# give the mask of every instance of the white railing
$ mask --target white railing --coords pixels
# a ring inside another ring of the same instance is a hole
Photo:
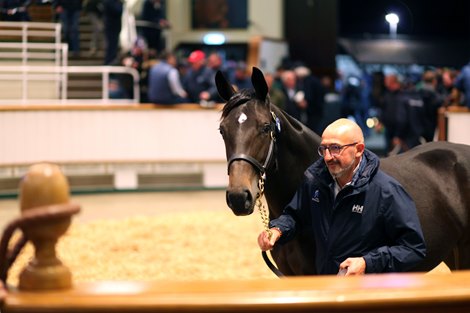
[[[128,67],[112,66],[67,66],[68,54],[68,45],[61,42],[61,25],[56,23],[6,22],[0,22],[0,104],[50,104],[71,102],[76,103],[84,103],[88,102],[97,103],[140,103],[139,74],[137,70]],[[101,92],[99,97],[90,96],[86,99],[75,99],[68,97],[69,74],[96,74],[101,75]],[[133,97],[129,99],[110,99],[109,94],[110,74],[131,75],[133,83],[132,87]],[[43,40],[50,40],[54,42],[31,42],[34,36]]]
[[[13,40],[21,39],[21,42],[27,43],[31,41],[31,37],[52,38],[55,43],[61,43],[61,24],[59,23],[28,22],[0,22],[0,37],[7,37]]]
[[[44,103],[51,104],[57,104],[70,102],[77,103],[85,103],[89,102],[96,103],[117,103],[121,102],[126,103],[140,103],[139,73],[136,69],[122,66],[2,66],[0,69],[0,81],[19,81],[22,85],[22,96],[17,99],[10,99],[0,98],[0,104],[40,104]],[[67,97],[67,93],[68,77],[70,73],[81,74],[101,74],[101,97],[92,99],[72,99]],[[110,99],[109,92],[110,74],[121,74],[130,75],[133,80],[133,97],[130,99]],[[31,81],[43,82],[44,81],[52,81],[60,84],[60,89],[56,98],[35,98],[29,96],[29,90],[28,86]]]
[[[0,96],[0,100],[7,100],[9,94],[19,94],[12,97],[24,103],[30,98],[30,87],[37,90],[40,89],[48,89],[50,94],[54,95],[54,98],[59,98],[61,86],[65,86],[67,78],[63,73],[55,71],[49,71],[48,75],[37,77],[37,74],[32,73],[30,69],[37,66],[47,66],[52,69],[59,67],[66,67],[68,56],[68,44],[59,43],[10,42],[0,42],[0,81],[6,90]],[[35,80],[40,81],[46,80],[50,82],[47,87],[43,85],[39,87],[31,84],[30,82]],[[21,89],[21,92],[14,91]]]

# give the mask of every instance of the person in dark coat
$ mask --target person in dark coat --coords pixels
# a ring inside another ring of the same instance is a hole
[[[103,0],[85,0],[84,5],[84,11],[89,18],[92,28],[91,34],[90,45],[89,50],[91,55],[93,55],[101,48],[100,39],[104,42],[103,29],[103,23],[102,19],[103,15]]]
[[[316,260],[316,269],[318,274],[358,275],[368,273],[403,272],[413,270],[426,255],[426,248],[423,234],[414,202],[399,182],[379,169],[379,158],[373,153],[365,148],[363,135],[359,126],[352,121],[344,118],[332,123],[324,130],[318,152],[322,157],[313,164],[305,171],[304,179],[293,198],[279,217],[270,222],[272,236],[264,230],[258,237],[259,246],[263,251],[272,249],[275,244],[282,244],[292,239],[301,229],[315,238]]]
[[[103,3],[104,31],[105,31],[106,45],[104,64],[107,65],[115,65],[118,63],[119,41],[119,37],[121,32],[122,26],[122,21],[121,21],[124,8],[123,0],[104,0]]]
[[[323,114],[323,106],[324,98],[326,91],[321,84],[320,80],[316,76],[312,74],[310,69],[305,66],[301,65],[294,68],[297,78],[297,85],[299,89],[303,92],[306,105],[306,110],[307,120],[306,125],[317,134],[321,134],[322,127],[321,123]]]
[[[62,29],[63,35],[67,42],[69,46],[69,51],[71,51],[73,57],[78,57],[80,50],[80,32],[79,28],[80,18],[82,7],[82,0],[55,0],[54,2],[55,12],[59,15],[60,21],[62,25]]]
[[[142,30],[142,34],[146,41],[149,49],[153,49],[155,53],[160,53],[165,49],[165,45],[162,39],[162,30],[169,27],[169,23],[165,16],[165,1],[161,0],[145,0],[142,8],[141,15],[141,20],[148,22]]]
[[[454,83],[454,86],[460,91],[464,94],[464,101],[465,99],[464,105],[468,108],[470,109],[470,62],[467,62],[469,63],[464,66],[463,66],[461,70]]]
[[[200,50],[195,50],[189,55],[188,60],[190,67],[184,76],[183,81],[183,88],[187,91],[189,100],[190,102],[203,104],[212,101],[216,101],[219,97],[215,83],[215,78],[214,80],[215,73],[206,64],[206,56],[204,52]]]
[[[284,94],[286,100],[285,103],[285,111],[291,116],[298,120],[306,126],[308,122],[307,108],[308,104],[305,98],[305,94],[303,90],[299,86],[296,73],[292,70],[285,70],[281,75],[281,79],[282,85],[281,89]]]
[[[31,3],[31,0],[4,0],[0,2],[0,21],[22,21],[26,22],[31,20],[28,11],[28,7]]]
[[[391,74],[384,77],[386,90],[383,97],[381,110],[379,116],[379,118],[385,129],[386,150],[387,154],[395,154],[400,153],[408,149],[406,142],[408,127],[409,123],[408,108],[407,102],[408,98],[402,87],[402,83],[399,77],[395,74]]]

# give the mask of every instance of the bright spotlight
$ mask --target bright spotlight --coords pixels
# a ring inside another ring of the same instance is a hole
[[[399,22],[399,18],[397,14],[393,13],[390,13],[385,16],[386,21],[389,23],[390,27],[390,37],[395,38],[396,36],[397,30],[397,26]]]
[[[224,35],[220,33],[207,33],[203,38],[203,42],[207,45],[221,45],[225,43],[225,39],[226,40]]]
[[[390,13],[385,16],[386,21],[391,24],[397,24],[399,23],[399,19],[398,15],[397,15],[394,13]]]

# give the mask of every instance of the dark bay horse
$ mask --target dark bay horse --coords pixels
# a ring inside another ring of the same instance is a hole
[[[216,84],[220,95],[226,102],[222,114],[220,130],[225,143],[229,180],[226,195],[226,202],[235,214],[239,216],[252,214],[255,202],[261,191],[259,184],[261,178],[265,178],[264,191],[271,220],[280,215],[285,205],[290,201],[302,179],[305,169],[318,158],[317,151],[321,138],[298,121],[269,102],[268,89],[262,72],[254,67],[251,79],[255,90],[243,90],[236,92],[219,71],[216,76]],[[429,271],[443,261],[452,269],[470,269],[470,146],[441,142],[434,142],[421,145],[405,153],[395,156],[381,159],[381,169],[398,180],[404,187],[415,201],[422,226],[427,247],[427,258],[414,270],[419,271]],[[315,241],[303,233],[299,233],[289,244],[276,246],[271,253],[280,271],[286,275],[315,275]]]

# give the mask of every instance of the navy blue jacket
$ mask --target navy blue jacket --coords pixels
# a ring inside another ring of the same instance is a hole
[[[269,222],[271,227],[279,227],[283,234],[277,243],[281,244],[292,239],[300,228],[314,238],[316,243],[316,266],[318,274],[337,274],[340,263],[350,257],[364,257],[366,264],[366,273],[399,272],[412,270],[425,256],[426,251],[423,235],[414,202],[399,183],[395,179],[379,170],[379,157],[365,149],[360,165],[353,178],[351,184],[345,186],[334,199],[334,182],[322,158],[317,161],[306,170],[303,182],[281,216]]]
[[[153,66],[149,71],[148,86],[148,97],[150,102],[161,104],[172,104],[177,102],[177,96],[174,95],[171,89],[168,77],[169,73],[172,69],[171,65],[164,61],[161,61]]]

